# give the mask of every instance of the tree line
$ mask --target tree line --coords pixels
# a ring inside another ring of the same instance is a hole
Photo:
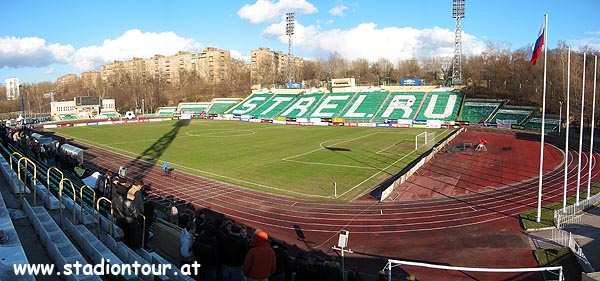
[[[152,113],[162,106],[175,106],[180,102],[206,102],[218,97],[247,97],[252,89],[252,84],[260,84],[264,87],[276,87],[284,84],[282,73],[263,73],[257,78],[251,79],[250,68],[244,61],[232,57],[229,68],[229,73],[220,80],[210,81],[197,73],[186,71],[180,71],[178,80],[170,83],[160,78],[150,78],[123,72],[115,74],[91,87],[84,88],[81,81],[62,87],[50,82],[26,83],[22,86],[25,93],[25,110],[33,114],[50,112],[50,98],[48,93],[53,92],[55,101],[70,100],[77,96],[99,96],[105,98],[114,98],[120,112],[137,109],[146,113]],[[538,60],[537,65],[533,66],[525,59],[527,52],[525,48],[512,51],[507,43],[488,42],[486,48],[481,54],[463,58],[462,79],[467,98],[479,98],[508,100],[510,105],[542,106],[544,53]],[[372,62],[365,59],[347,60],[337,53],[326,55],[311,61],[306,60],[302,66],[294,69],[295,80],[302,81],[305,87],[324,87],[331,78],[355,78],[357,85],[398,85],[402,78],[423,78],[427,85],[448,85],[452,74],[452,63],[448,57],[435,57],[423,59],[406,59],[393,62],[384,58]],[[580,117],[583,83],[583,54],[586,53],[585,100],[584,120],[590,126],[592,114],[594,75],[594,57],[600,53],[588,46],[577,50],[571,50],[570,95],[571,119],[577,121]],[[546,113],[558,114],[562,103],[564,117],[566,112],[568,45],[561,41],[556,48],[548,50],[546,96]],[[0,97],[0,112],[13,112],[21,110],[21,100],[7,101],[4,92]]]

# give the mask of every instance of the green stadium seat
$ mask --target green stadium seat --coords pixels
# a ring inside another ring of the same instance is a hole
[[[377,113],[387,99],[391,92],[385,91],[377,90],[375,91],[364,91],[356,93],[353,98],[343,110],[339,117],[344,118],[345,121],[350,122],[370,122]]]
[[[228,110],[233,107],[237,105],[242,99],[238,98],[217,98],[212,101],[210,105],[206,110],[206,114],[223,114]]]
[[[338,116],[350,103],[355,94],[351,92],[345,92],[343,93],[331,93],[327,94],[322,98],[321,102],[315,105],[311,111],[310,109],[309,118],[333,118]]]
[[[477,124],[481,121],[485,121],[489,119],[494,112],[500,107],[501,103],[497,101],[479,100],[469,100],[467,99],[464,104],[462,109],[462,113],[460,119],[462,121],[468,121],[472,124]]]
[[[534,109],[530,107],[503,107],[498,110],[491,120],[492,123],[498,123],[498,120],[502,120],[499,122],[506,122],[506,120],[513,120],[517,123],[514,124],[521,124],[534,113]]]
[[[259,118],[263,118],[268,119],[277,117],[288,105],[292,103],[301,96],[297,94],[289,94],[274,94],[269,100],[265,101],[262,105],[258,107],[250,114]]]
[[[256,116],[259,108],[264,104],[273,98],[276,95],[268,91],[267,93],[262,92],[260,93],[254,93],[249,96],[241,102],[236,106],[226,111],[227,114],[244,115]]]
[[[393,119],[414,120],[418,112],[418,108],[425,96],[425,92],[392,92],[384,103],[380,104],[380,109],[378,112],[374,121],[381,122],[385,121],[387,119]]]
[[[433,120],[452,121],[457,119],[458,114],[464,94],[458,91],[433,91],[428,93],[425,100],[416,117],[416,120]]]

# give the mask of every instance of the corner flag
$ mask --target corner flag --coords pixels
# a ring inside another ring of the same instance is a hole
[[[540,29],[538,35],[537,39],[535,43],[531,48],[530,52],[527,56],[526,60],[530,61],[533,65],[535,65],[538,57],[539,57],[542,51],[542,47],[544,43],[545,39],[545,20],[544,20]]]

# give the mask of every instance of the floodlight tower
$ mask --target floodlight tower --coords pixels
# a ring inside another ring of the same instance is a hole
[[[286,34],[288,37],[288,52],[287,69],[287,74],[288,82],[293,82],[294,78],[293,57],[293,52],[292,37],[294,33],[295,25],[295,13],[293,12],[288,12],[290,13],[286,13]]]
[[[464,18],[465,6],[465,0],[453,0],[452,17],[456,19],[455,34],[455,42],[454,55],[453,70],[452,85],[462,85],[462,44],[461,35],[462,31],[461,24],[461,19]]]

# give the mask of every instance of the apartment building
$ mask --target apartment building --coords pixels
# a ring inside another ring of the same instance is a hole
[[[76,74],[67,74],[57,78],[56,83],[59,88],[63,88],[75,83],[78,81],[78,78]]]
[[[140,81],[151,78],[161,80],[173,84],[179,83],[182,78],[183,80],[185,75],[192,75],[204,78],[211,82],[216,82],[223,81],[228,77],[230,69],[230,51],[217,49],[218,48],[209,47],[200,52],[185,52],[181,51],[172,56],[156,55],[148,59],[136,58],[126,62],[118,61],[101,67],[101,78],[106,81],[119,75],[127,75],[134,80],[140,79]]]
[[[16,100],[19,95],[20,95],[19,86],[19,79],[17,78],[10,78],[5,80],[6,94],[7,100]]]
[[[280,51],[272,51],[268,48],[260,48],[256,50],[251,50],[250,69],[251,79],[254,84],[282,82],[288,80],[288,62],[291,62],[291,77],[293,81],[299,76],[295,74],[302,69],[303,63],[303,59],[295,57],[290,58],[290,56]]]
[[[81,77],[82,87],[85,88],[92,88],[97,87],[101,79],[101,73],[96,71],[89,71],[87,72],[83,72],[81,73]]]

